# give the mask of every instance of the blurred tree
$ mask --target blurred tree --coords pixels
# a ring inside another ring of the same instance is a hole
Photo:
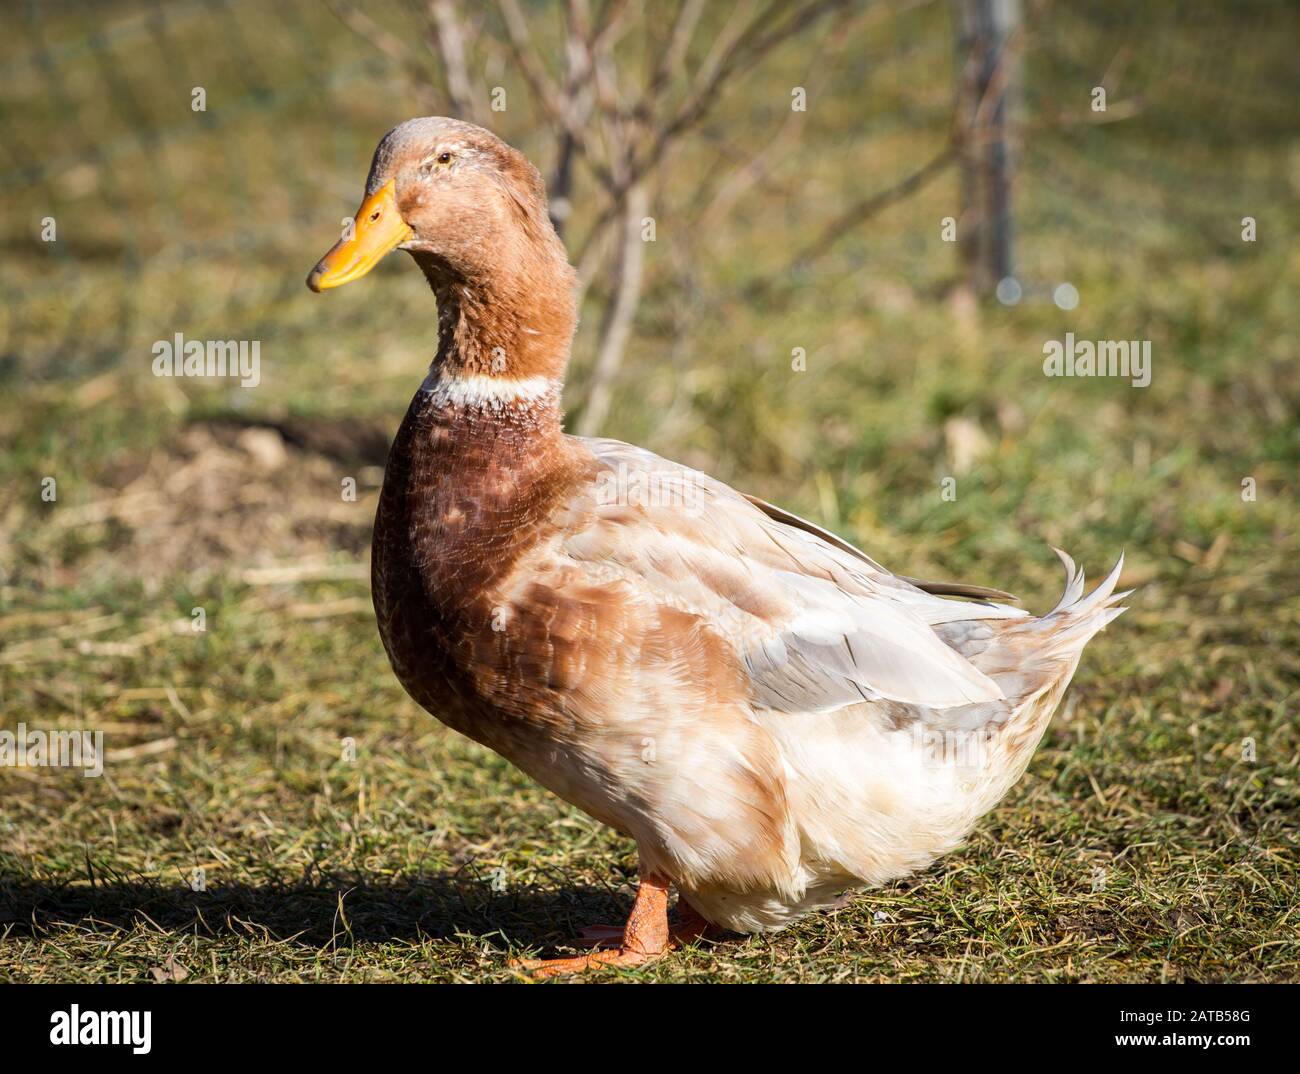
[[[595,363],[577,429],[585,435],[600,430],[642,289],[644,236],[652,186],[676,147],[777,46],[831,17],[836,31],[874,6],[850,0],[802,0],[774,3],[740,0],[721,18],[702,0],[680,0],[675,9],[617,1],[569,0],[560,8],[560,29],[547,28],[536,11],[527,12],[518,0],[498,0],[495,8],[453,0],[429,0],[425,42],[440,61],[432,81],[414,46],[381,28],[366,12],[347,0],[331,0],[337,15],[425,86],[422,100],[459,117],[488,126],[502,96],[478,74],[508,61],[518,70],[531,92],[530,108],[554,138],[548,183],[554,225],[568,241],[578,269],[580,300],[597,274],[609,270]],[[591,179],[598,207],[585,234],[576,240],[568,235],[575,184],[580,172]],[[733,200],[758,171],[761,152],[741,163],[723,190]],[[638,42],[644,45],[639,59],[630,54]]]
[[[1012,142],[1011,117],[1018,79],[1017,53],[1022,44],[1019,0],[959,0],[957,14],[959,74],[954,123],[961,167],[963,206],[958,225],[958,245],[969,283],[980,293],[990,293],[1004,279],[1014,278],[1012,197],[1015,154]]]

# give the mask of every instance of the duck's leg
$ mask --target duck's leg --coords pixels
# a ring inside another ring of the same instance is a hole
[[[684,894],[679,894],[676,909],[678,923],[669,925],[670,947],[687,945],[701,938],[717,939],[726,932],[705,919],[693,906]],[[578,938],[598,948],[618,948],[623,944],[625,926],[607,925],[595,925],[581,928]]]
[[[674,945],[667,918],[669,880],[649,874],[640,878],[636,897],[622,935],[622,942],[615,948],[569,958],[516,960],[512,965],[532,972],[535,976],[544,977],[577,972],[604,965],[634,966],[662,955]]]

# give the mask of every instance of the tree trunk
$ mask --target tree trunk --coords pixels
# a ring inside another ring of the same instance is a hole
[[[1001,280],[1014,277],[1012,201],[1015,157],[1008,123],[1015,93],[1017,66],[1009,44],[1020,23],[1019,0],[959,0],[958,23],[959,77],[956,112],[956,132],[960,147],[963,203],[958,228],[958,245],[967,279],[979,294],[993,292]]]

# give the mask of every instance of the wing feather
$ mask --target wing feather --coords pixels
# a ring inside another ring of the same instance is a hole
[[[798,712],[830,711],[863,701],[884,699],[911,705],[945,708],[1005,700],[1000,687],[941,639],[933,627],[963,619],[1022,617],[1020,609],[941,599],[892,574],[847,543],[777,509],[765,508],[710,477],[615,440],[582,440],[598,463],[587,509],[569,515],[587,520],[562,538],[563,553],[572,561],[606,578],[613,572],[629,582],[640,598],[694,613],[731,642],[750,678],[755,702],[772,710]]]

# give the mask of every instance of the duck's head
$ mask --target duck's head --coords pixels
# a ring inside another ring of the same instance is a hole
[[[390,251],[401,248],[413,254],[432,281],[442,276],[456,282],[480,280],[517,266],[558,257],[567,270],[567,260],[547,216],[545,188],[541,176],[525,156],[482,127],[443,117],[412,118],[393,129],[381,140],[373,158],[363,203],[341,238],[317,264],[307,278],[307,286],[318,293],[363,277]]]

